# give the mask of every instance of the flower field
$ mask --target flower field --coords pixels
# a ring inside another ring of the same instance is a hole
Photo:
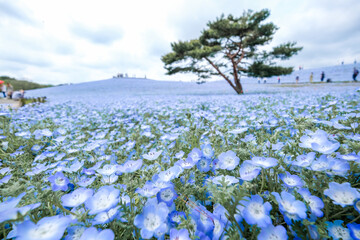
[[[0,238],[18,239],[253,239],[360,239],[360,91],[353,87],[345,90],[335,91],[304,91],[263,94],[203,96],[161,96],[123,97],[110,103],[95,104],[96,100],[50,102],[32,106],[27,105],[17,111],[2,109],[0,115],[1,134],[0,153]]]

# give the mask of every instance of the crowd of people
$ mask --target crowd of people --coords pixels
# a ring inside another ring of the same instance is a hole
[[[1,84],[0,82],[0,87],[3,97],[3,98],[14,99],[20,99],[24,98],[25,91],[22,89],[18,91],[14,91],[14,87],[9,83],[2,82]]]
[[[359,74],[359,70],[355,67],[354,66],[352,78],[354,82],[357,82],[357,79],[356,79]],[[327,78],[325,81],[325,73],[323,70],[320,75],[320,81],[323,82],[332,82],[331,78]],[[312,71],[309,77],[309,82],[312,83],[313,83],[314,79],[314,74]],[[263,80],[263,83],[266,84],[267,80],[267,78],[265,78],[261,79],[259,76],[258,81],[259,85],[261,82],[261,80]],[[298,74],[295,79],[296,84],[298,84],[300,80],[300,78]],[[278,84],[280,84],[280,77],[278,77],[277,80]]]

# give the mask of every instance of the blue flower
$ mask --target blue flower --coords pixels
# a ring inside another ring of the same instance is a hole
[[[54,175],[49,177],[48,179],[51,183],[52,189],[54,191],[63,190],[61,191],[66,191],[68,189],[69,179],[65,177],[63,173],[62,172],[58,172]]]
[[[187,229],[182,229],[178,230],[174,228],[173,227],[170,231],[170,240],[191,240],[190,236],[189,238],[189,233]]]
[[[212,162],[211,159],[206,158],[202,158],[196,163],[197,167],[200,172],[206,172],[210,171],[211,167],[212,166],[210,166]]]
[[[329,184],[329,188],[324,190],[324,194],[333,200],[333,203],[339,205],[343,207],[351,205],[353,205],[355,201],[359,198],[360,198],[360,194],[356,188],[352,188],[350,184],[351,183],[346,182],[341,184],[334,182],[330,182]]]
[[[179,166],[176,165],[166,170],[159,173],[159,179],[166,182],[170,181],[176,178],[183,172],[183,168]]]
[[[252,161],[245,160],[242,164],[239,171],[241,180],[250,181],[257,177],[259,174],[261,170],[261,168],[260,167],[253,164]]]
[[[312,149],[323,154],[330,154],[334,152],[340,147],[340,143],[338,142],[332,143],[334,142],[329,141],[325,141],[321,143],[319,143],[315,142],[311,144]]]
[[[188,157],[192,158],[195,163],[200,160],[203,154],[201,150],[197,148],[194,148],[188,155]]]
[[[281,196],[276,192],[272,192],[272,195],[274,195],[278,203],[280,211],[281,211],[284,216],[285,222],[290,225],[292,225],[291,220],[297,221],[303,219],[305,219],[307,215],[306,213],[307,209],[305,204],[301,201],[295,199],[295,196],[285,191],[281,191]]]
[[[229,150],[229,151],[221,153],[218,157],[219,161],[217,164],[217,168],[229,170],[231,170],[235,169],[236,166],[238,166],[240,160],[233,151]]]
[[[145,197],[151,197],[158,193],[160,190],[159,188],[154,186],[154,184],[150,182],[146,182],[144,186],[141,188],[137,188],[135,192],[140,194],[141,195]]]
[[[348,225],[347,223],[347,226],[350,231],[350,235],[353,239],[358,240],[360,240],[360,224],[353,223],[349,223]]]
[[[258,240],[271,240],[275,239],[282,240],[287,240],[288,238],[286,231],[286,229],[281,225],[275,226],[271,225],[267,227],[262,229],[261,230],[260,234],[257,237]]]
[[[151,161],[154,161],[155,160],[161,155],[162,151],[162,150],[159,151],[151,150],[149,153],[142,155],[144,159]]]
[[[296,159],[292,164],[296,166],[303,167],[309,167],[314,160],[316,154],[314,152],[310,152],[310,153],[302,155],[297,156]]]
[[[301,143],[299,145],[300,147],[307,148],[312,148],[312,143],[322,144],[328,141],[327,137],[328,135],[325,131],[318,129],[315,133],[310,131],[308,131],[308,135],[305,135],[300,138]]]
[[[226,186],[228,186],[232,184],[239,183],[239,179],[235,178],[237,177],[227,175],[223,176],[225,175],[220,175],[216,177],[214,177],[210,180],[211,179],[207,179],[211,181],[215,184],[222,185],[222,181],[224,182]]]
[[[264,228],[272,224],[272,222],[270,216],[270,212],[272,208],[271,204],[268,202],[264,203],[262,198],[258,195],[252,195],[251,197],[246,200],[242,200],[241,202],[244,206],[244,208],[242,212],[242,215],[246,222],[251,225],[257,224],[258,227]]]
[[[113,174],[117,171],[118,165],[112,164],[108,164],[104,165],[102,169],[98,169],[96,170],[99,174],[107,176],[109,176]]]
[[[135,161],[131,160],[128,161],[118,167],[118,171],[122,172],[123,173],[131,173],[136,171],[140,169],[143,163],[144,162],[140,159]]]
[[[168,188],[161,189],[157,194],[157,198],[159,202],[163,202],[165,203],[170,207],[175,199],[178,197],[176,192],[173,187],[166,187]]]
[[[112,208],[118,204],[119,200],[120,190],[116,189],[112,186],[103,186],[91,197],[85,202],[85,206],[90,210],[89,214],[97,214],[101,212],[106,211]]]
[[[305,188],[302,188],[298,190],[298,194],[299,192],[310,207],[312,214],[313,214],[317,217],[321,217],[324,215],[322,211],[320,210],[324,207],[324,203],[319,197],[312,195],[311,195],[309,190]]]
[[[303,182],[300,177],[296,175],[292,175],[288,172],[287,171],[285,176],[285,174],[279,174],[280,179],[283,181],[286,186],[290,188],[299,187],[303,186]]]
[[[353,239],[351,238],[349,229],[346,228],[342,226],[343,221],[341,220],[335,220],[334,222],[330,222],[326,221],[325,223],[327,224],[327,229],[330,237],[331,237],[335,240],[341,239],[344,240],[349,240]]]
[[[107,229],[98,231],[95,227],[90,227],[84,231],[79,240],[112,240],[116,237],[111,229]]]
[[[79,188],[72,192],[73,193],[66,194],[61,197],[62,205],[66,207],[76,207],[82,204],[89,198],[93,195],[93,189]]]
[[[181,159],[175,163],[177,165],[183,168],[184,169],[191,169],[194,165],[195,167],[196,162],[193,161],[191,157],[187,157],[186,159]]]
[[[17,217],[17,211],[18,211],[16,207],[26,193],[23,193],[18,196],[19,197],[8,199],[7,201],[3,202],[0,203],[0,223],[11,219],[16,219]]]
[[[209,144],[205,144],[201,146],[202,153],[203,157],[207,159],[211,159],[214,155],[214,151],[211,145]]]
[[[355,201],[354,206],[355,210],[359,212],[360,214],[360,197],[359,199]]]
[[[181,217],[185,219],[186,219],[186,216],[184,212],[174,211],[170,213],[169,216],[170,223],[175,224],[180,224],[181,222]]]
[[[168,216],[169,212],[169,210],[166,205],[166,204],[162,202],[158,204],[154,201],[150,201],[149,203],[145,205],[141,214],[137,215],[136,216],[134,220],[134,224],[137,228],[141,229],[140,234],[141,232],[141,237],[145,239],[149,239],[153,237],[156,232],[165,232],[167,228],[166,220]]]
[[[251,161],[254,165],[267,169],[267,168],[274,167],[278,165],[278,160],[274,158],[266,157],[256,157],[256,156],[252,158]]]
[[[107,211],[97,214],[93,220],[93,225],[100,224],[105,224],[110,222],[116,217],[119,215],[119,211],[117,210],[121,207],[119,206],[116,207],[111,209]]]
[[[82,176],[77,183],[77,185],[81,186],[82,187],[86,187],[92,184],[96,178],[95,176],[90,178],[85,177],[87,176]]]
[[[61,216],[57,215],[50,217],[45,217],[40,220],[36,224],[28,220],[23,222],[17,226],[17,239],[32,240],[32,239],[36,240],[40,239],[47,240],[56,240],[61,239],[65,231],[69,224],[73,221],[70,217],[66,216]]]

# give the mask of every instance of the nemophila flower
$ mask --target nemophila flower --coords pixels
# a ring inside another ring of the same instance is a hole
[[[314,160],[316,155],[314,152],[311,152],[309,153],[297,156],[296,159],[296,161],[292,162],[293,165],[301,167],[309,167]]]
[[[17,209],[16,207],[18,203],[19,203],[26,193],[23,193],[18,196],[19,197],[9,199],[5,201],[0,203],[0,223],[6,221],[6,220],[15,219],[17,218]]]
[[[192,158],[195,163],[200,160],[203,154],[201,150],[197,148],[193,148],[195,149],[192,149],[190,153],[189,152],[188,157]]]
[[[214,224],[214,218],[216,217],[203,206],[201,205],[197,205],[197,206],[192,208],[191,211],[190,217],[196,222],[197,227],[196,227],[198,231],[202,232],[207,235],[210,235],[214,229],[215,225]]]
[[[341,184],[334,182],[330,182],[329,184],[329,188],[324,190],[324,194],[333,200],[333,203],[339,205],[343,207],[351,205],[353,205],[356,200],[360,198],[360,194],[356,188],[352,188],[350,184],[351,183],[346,182]]]
[[[239,128],[228,131],[228,133],[235,134],[240,134],[245,132],[250,128],[246,127],[242,127],[244,128]]]
[[[127,173],[131,173],[136,171],[140,169],[143,163],[144,162],[140,159],[135,161],[131,160],[130,160],[119,166],[117,169],[118,172]]]
[[[207,180],[209,180],[213,183],[215,184],[222,185],[223,182],[226,186],[227,186],[237,183],[239,183],[239,179],[233,176],[225,175],[221,175],[214,177],[210,179]]]
[[[349,223],[348,225],[347,223],[347,226],[350,232],[350,236],[352,237],[352,239],[359,240],[360,240],[360,224],[353,223]]]
[[[360,160],[360,156],[355,153],[349,153],[351,154],[341,155],[339,153],[338,157],[343,160],[350,161],[358,161]]]
[[[217,168],[222,169],[230,170],[234,170],[236,166],[238,166],[240,160],[233,151],[229,150],[229,151],[221,153],[218,157],[219,160],[217,164]]]
[[[174,228],[173,228],[171,229],[170,230],[170,240],[191,240],[190,236],[189,238],[189,233],[187,229],[182,229],[178,230]]]
[[[37,208],[41,206],[41,203],[39,202],[40,203],[36,203],[32,204],[17,208],[17,211],[21,213],[21,215],[25,216],[27,213],[28,212]]]
[[[324,208],[324,203],[319,197],[312,195],[311,195],[309,190],[305,188],[302,188],[298,190],[298,191],[310,207],[311,213],[317,217],[321,217],[324,215],[321,209]]]
[[[109,176],[113,174],[117,171],[118,165],[112,164],[107,164],[102,167],[104,168],[98,169],[95,171],[99,173],[99,174]]]
[[[292,175],[288,172],[285,172],[285,174],[279,174],[279,178],[283,181],[286,186],[290,188],[299,187],[303,186],[303,182],[301,178],[300,177],[296,175]]]
[[[281,150],[285,144],[283,142],[279,142],[275,144],[272,144],[272,150],[277,151]]]
[[[76,207],[82,204],[89,198],[93,195],[93,189],[79,188],[68,194],[66,194],[61,197],[62,205],[66,207]]]
[[[111,184],[115,183],[118,179],[119,176],[115,174],[111,174],[113,175],[102,175],[102,177],[101,181],[105,184]]]
[[[331,167],[331,163],[328,159],[326,155],[322,155],[323,156],[319,156],[321,157],[317,159],[312,162],[311,167],[310,165],[311,170],[316,171],[325,171],[330,169]]]
[[[315,133],[310,131],[307,132],[308,135],[305,135],[300,138],[301,143],[299,145],[300,147],[307,148],[312,148],[312,143],[316,143],[320,144],[329,140],[327,138],[328,134],[326,132],[320,129],[318,129]]]
[[[112,240],[116,237],[111,229],[107,229],[98,231],[95,227],[90,227],[84,231],[79,240]]]
[[[175,224],[180,224],[181,222],[182,218],[186,219],[186,216],[184,212],[178,211],[172,211],[169,215],[169,219],[170,223]]]
[[[178,165],[184,169],[191,169],[195,164],[195,163],[192,159],[191,157],[187,157],[186,159],[181,159],[179,160],[174,164]]]
[[[158,204],[154,201],[151,201],[151,203],[145,205],[141,214],[136,215],[135,219],[134,220],[134,224],[137,228],[141,229],[140,234],[141,232],[141,237],[145,239],[149,239],[153,237],[156,232],[165,232],[167,229],[166,219],[167,219],[169,212],[169,210],[165,203],[162,202]]]
[[[267,168],[274,167],[278,165],[278,160],[274,158],[266,157],[253,157],[251,160],[253,164],[259,166],[263,168]]]
[[[167,206],[171,206],[173,202],[178,196],[176,192],[173,187],[166,187],[168,188],[161,189],[157,194],[157,198],[159,202],[163,202],[167,204]]]
[[[214,151],[211,145],[209,144],[205,144],[201,146],[202,153],[203,157],[207,159],[211,159],[214,155]]]
[[[86,229],[84,226],[72,226],[67,228],[67,235],[65,236],[65,240],[76,240],[80,239],[81,235],[83,234]]]
[[[340,143],[338,142],[332,143],[334,142],[328,141],[324,141],[320,143],[315,142],[311,144],[311,148],[314,150],[323,154],[330,154],[334,152],[340,147]]]
[[[328,233],[330,237],[331,237],[335,240],[341,240],[339,239],[345,240],[349,240],[353,239],[351,238],[349,229],[346,228],[342,226],[343,221],[341,220],[336,220],[333,222],[326,221]]]
[[[0,180],[0,185],[4,184],[5,183],[9,183],[7,182],[11,179],[12,175],[11,173],[10,175],[8,175],[4,177],[1,179]]]
[[[257,237],[258,240],[287,240],[288,238],[286,231],[286,229],[281,225],[276,226],[270,225],[265,228],[262,228],[259,235]]]
[[[355,210],[359,212],[360,214],[360,199],[359,199],[355,201],[354,206]]]
[[[88,199],[85,203],[86,208],[90,210],[89,214],[94,215],[92,214],[97,214],[101,212],[106,211],[116,206],[119,201],[120,190],[116,189],[112,186],[102,186],[93,196]]]
[[[11,172],[11,168],[7,167],[0,169],[0,174],[3,174],[1,175],[6,174]]]
[[[202,158],[196,163],[197,167],[200,172],[206,172],[210,171],[211,167],[212,160],[207,158]]]
[[[163,181],[170,181],[178,177],[183,171],[183,169],[179,166],[176,165],[166,170],[159,173],[159,179]]]
[[[182,151],[179,152],[175,154],[175,158],[179,159],[183,157],[185,153]]]
[[[69,179],[65,177],[63,173],[61,172],[56,172],[55,175],[50,176],[48,179],[51,183],[52,189],[54,191],[60,191],[58,190],[66,191],[68,189]]]
[[[272,195],[275,196],[276,200],[278,203],[280,211],[283,213],[285,221],[287,224],[292,225],[291,220],[297,221],[298,220],[305,219],[307,215],[306,214],[306,206],[302,201],[296,200],[294,196],[288,192],[282,191],[280,196],[280,194],[276,192],[272,192]]]
[[[338,159],[328,158],[330,163],[331,168],[326,172],[331,175],[336,175],[345,177],[348,173],[349,169],[350,171],[350,166],[349,162],[342,160]]]
[[[120,212],[119,210],[120,206],[115,207],[107,211],[97,214],[93,220],[92,224],[95,225],[102,224],[100,225],[108,223],[115,219],[119,214]]]
[[[261,168],[260,167],[253,164],[252,161],[245,160],[242,164],[239,171],[241,180],[250,181],[257,177],[259,174],[261,170]]]
[[[86,174],[87,175],[94,175],[95,174],[95,170],[83,168],[81,172],[82,173]]]
[[[40,220],[36,224],[28,220],[21,223],[17,226],[17,239],[32,240],[32,239],[37,240],[41,239],[46,240],[56,240],[61,239],[66,229],[73,220],[67,216],[63,216],[57,215],[50,217],[45,217]]]
[[[262,198],[258,195],[252,195],[251,197],[246,200],[242,200],[241,203],[243,204],[244,208],[242,211],[242,215],[245,220],[248,224],[252,225],[256,224],[259,227],[263,228],[268,226],[272,224],[272,222],[270,216],[270,212],[272,208],[271,204],[268,202],[264,202]]]
[[[86,177],[87,176],[82,176],[76,184],[80,186],[81,187],[86,187],[92,184],[96,178],[95,176],[94,176],[90,178]]]
[[[151,150],[149,153],[145,154],[142,155],[144,159],[151,161],[154,161],[155,160],[161,155],[162,151],[162,150],[159,151]]]
[[[157,194],[160,190],[160,189],[154,186],[154,184],[148,181],[148,182],[144,183],[146,184],[141,188],[137,188],[135,192],[145,197],[151,197]]]
[[[36,144],[32,146],[31,151],[35,153],[36,153],[41,150],[43,146]]]

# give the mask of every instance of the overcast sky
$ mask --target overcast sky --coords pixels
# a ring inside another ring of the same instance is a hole
[[[0,74],[41,83],[57,84],[62,83],[73,83],[105,79],[109,78],[118,73],[127,73],[131,76],[144,77],[159,80],[185,80],[196,79],[196,76],[185,76],[181,74],[166,76],[160,57],[171,51],[170,42],[197,38],[209,20],[214,20],[223,13],[239,16],[247,9],[260,10],[267,7],[271,12],[270,20],[279,27],[272,44],[276,45],[283,42],[294,41],[305,48],[299,54],[283,64],[289,66],[311,68],[336,65],[342,62],[353,63],[355,59],[360,60],[360,0],[183,0],[50,0],[0,0]]]

